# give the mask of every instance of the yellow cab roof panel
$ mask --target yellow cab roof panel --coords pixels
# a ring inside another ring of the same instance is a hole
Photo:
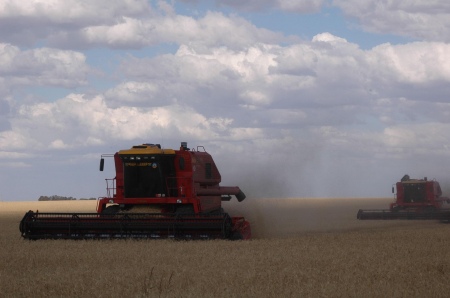
[[[175,151],[172,149],[161,149],[159,145],[151,144],[143,144],[141,145],[133,146],[132,148],[118,151],[119,155],[127,155],[148,154],[164,154],[166,155],[175,154]]]
[[[403,183],[424,183],[428,182],[428,180],[416,179],[408,179],[410,180],[400,181]]]

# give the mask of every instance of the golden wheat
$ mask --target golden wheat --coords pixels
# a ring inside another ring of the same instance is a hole
[[[95,212],[95,201],[47,202],[0,202],[0,244],[3,248],[0,254],[0,293],[5,297],[241,297],[447,297],[449,290],[450,265],[448,247],[450,243],[450,226],[432,221],[356,221],[356,211],[360,208],[386,208],[388,199],[254,199],[238,204],[228,204],[225,208],[231,215],[243,215],[250,220],[256,238],[250,241],[174,241],[170,240],[150,241],[122,240],[94,241],[78,241],[50,240],[28,241],[21,239],[18,228],[19,222],[24,213],[30,209],[42,212]]]

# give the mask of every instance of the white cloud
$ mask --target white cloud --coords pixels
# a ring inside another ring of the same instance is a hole
[[[208,51],[184,45],[173,55],[167,55],[150,59],[146,58],[142,59],[132,58],[125,60],[121,66],[120,73],[136,81],[141,81],[146,85],[150,83],[158,85],[158,90],[147,93],[147,106],[152,106],[154,97],[156,101],[163,101],[167,104],[178,101],[188,104],[193,104],[201,101],[210,107],[212,102],[223,100],[229,103],[235,102],[265,105],[270,102],[270,96],[264,86],[272,78],[268,75],[271,67],[277,65],[274,60],[275,54],[271,50],[276,47],[260,44],[241,51],[235,51],[225,48],[212,48]],[[112,95],[115,91],[106,93]],[[129,95],[129,99],[134,98]]]
[[[304,13],[311,13],[319,11],[323,5],[325,1],[323,0],[249,0],[245,1],[233,0],[223,0],[219,1],[215,1],[216,5],[221,6],[226,6],[231,7],[234,9],[245,11],[265,11],[275,9],[289,12]],[[180,0],[186,2],[200,2],[195,0]]]
[[[141,105],[148,106],[157,106],[170,104],[167,100],[163,95],[161,91],[162,87],[152,82],[143,82],[130,81],[121,83],[115,87],[106,91],[104,96],[107,98],[108,104],[115,104],[116,106],[125,105],[132,105],[137,106]]]
[[[416,42],[403,45],[398,45],[394,46],[389,44],[382,44],[372,49],[369,53],[368,59],[372,69],[379,72],[380,80],[384,77],[387,81],[395,80],[402,83],[419,84],[425,84],[437,81],[450,81],[450,62],[448,58],[448,53],[450,53],[450,44],[434,42]]]
[[[424,95],[398,96],[396,92],[405,84],[420,84],[432,87],[437,82],[448,82],[450,78],[450,67],[445,58],[449,46],[442,43],[414,43],[396,46],[385,44],[366,51],[342,38],[326,33],[314,37],[312,41],[285,46],[256,44],[243,50],[234,50],[223,47],[207,49],[183,44],[173,56],[168,54],[149,59],[130,58],[122,63],[121,72],[128,80],[96,96],[73,94],[55,102],[44,102],[33,104],[24,104],[16,108],[18,114],[10,121],[12,129],[2,134],[17,148],[25,148],[27,141],[39,148],[62,148],[104,143],[107,137],[125,140],[144,138],[163,129],[174,135],[186,135],[196,139],[247,138],[252,135],[259,139],[265,134],[261,128],[276,125],[285,128],[299,126],[305,129],[309,126],[338,126],[359,123],[365,125],[364,117],[369,115],[378,121],[379,130],[385,126],[404,122],[415,115],[424,121],[437,115],[443,119],[448,113],[441,100]],[[62,65],[71,65],[72,61],[78,61],[83,70],[84,57],[75,52],[43,50],[33,51],[34,57],[45,57],[39,60],[42,68],[56,61]],[[77,74],[77,68],[67,67],[55,72],[53,79],[46,79],[46,85],[61,80],[65,70]],[[440,102],[440,106],[430,107],[430,114],[422,112],[421,106],[434,101]],[[10,57],[25,55],[16,48],[9,48]],[[8,58],[12,69],[21,69],[13,65],[16,60],[26,60]],[[346,140],[346,134],[340,136],[340,140]],[[227,105],[234,108],[223,110]]]
[[[355,0],[350,1],[346,0],[334,0],[333,4],[341,8],[345,14],[358,20],[365,29],[369,31],[387,34],[394,34],[406,36],[423,40],[438,41],[450,41],[450,3],[445,0],[419,1],[413,0],[404,1],[378,0],[361,1]]]
[[[30,158],[34,155],[27,153],[23,153],[11,151],[0,151],[0,158],[5,159],[11,159],[9,160],[18,159],[25,159]]]
[[[310,13],[317,12],[321,9],[325,2],[324,0],[277,0],[276,2],[278,7],[282,10],[284,11],[302,13]]]
[[[330,33],[326,32],[317,35],[313,37],[312,41],[315,42],[325,42],[334,44],[339,43],[346,43],[347,41],[346,39],[335,36]]]
[[[245,102],[246,102],[253,106],[264,106],[270,104],[271,100],[270,99],[267,95],[262,92],[255,91],[249,90],[242,92],[241,96]]]
[[[189,43],[201,45],[206,47],[225,45],[229,47],[241,47],[258,41],[267,42],[275,42],[287,39],[283,35],[266,29],[258,28],[246,20],[235,15],[227,16],[219,12],[207,12],[204,16],[197,19],[189,16],[179,15],[169,11],[167,5],[160,5],[159,10],[153,10],[148,2],[143,0],[113,1],[81,1],[77,0],[65,1],[54,0],[50,3],[45,1],[22,2],[10,1],[2,5],[4,10],[0,9],[0,39],[22,45],[32,45],[41,42],[50,47],[71,48],[85,48],[101,46],[113,48],[140,48],[165,43],[174,43],[178,44]]]
[[[258,41],[269,42],[274,42],[287,39],[281,34],[272,32],[266,29],[258,28],[242,18],[235,16],[227,16],[218,12],[207,12],[204,17],[197,19],[191,17],[179,15],[162,15],[139,19],[126,17],[115,24],[104,24],[96,26],[88,26],[76,33],[76,38],[85,45],[103,45],[115,48],[136,48],[154,45],[162,43],[195,44],[205,47],[226,45],[225,46],[233,48],[240,47],[252,44]],[[54,41],[58,44],[71,38],[70,36],[62,37],[62,41]]]
[[[123,1],[115,0],[111,1],[105,0],[98,0],[94,1],[84,0],[70,0],[66,1],[58,0],[43,0],[23,1],[5,0],[0,3],[0,36],[1,40],[16,44],[28,46],[33,45],[39,42],[48,42],[48,46],[62,45],[62,39],[68,43],[65,47],[69,44],[73,46],[78,44],[78,48],[83,47],[76,37],[77,33],[90,26],[105,25],[113,25],[122,21],[124,17],[136,17],[147,16],[151,14],[151,9],[147,1],[143,0],[127,0]]]
[[[122,94],[122,104],[151,107],[155,103],[169,105],[179,101],[189,105],[196,105],[204,113],[220,114],[225,110],[211,109],[214,102],[220,106],[238,104],[242,109],[235,109],[236,121],[244,126],[264,123],[272,109],[296,109],[304,115],[301,119],[302,123],[340,124],[357,122],[361,114],[372,115],[385,125],[392,121],[403,121],[406,116],[420,115],[426,119],[446,119],[445,108],[422,107],[422,103],[445,102],[450,68],[445,58],[449,47],[446,43],[427,42],[398,45],[383,44],[370,50],[363,50],[356,45],[326,32],[314,37],[311,41],[284,46],[257,44],[242,50],[234,50],[223,48],[210,48],[208,52],[185,44],[173,55],[166,55],[148,59],[129,58],[122,64],[120,72],[132,80],[125,85],[159,86],[150,89],[140,96],[128,90],[124,93],[112,91],[106,94]],[[253,118],[245,117],[245,113],[254,110]],[[334,109],[334,113],[329,114],[328,108]],[[412,87],[404,90],[405,84]]]
[[[30,168],[33,166],[29,163],[17,161],[13,161],[11,162],[0,162],[0,167],[5,168],[16,168],[14,169],[21,168]]]
[[[448,124],[444,123],[430,122],[429,123],[417,124],[400,125],[388,127],[384,131],[384,139],[387,146],[398,149],[402,152],[413,156],[416,155],[425,155],[432,154],[436,156],[445,156],[447,159],[450,155],[450,133],[448,129]]]
[[[50,149],[64,149],[69,147],[60,139],[55,139],[57,140],[52,141],[49,146]]]
[[[86,23],[93,23],[114,22],[114,20],[120,20],[122,16],[141,16],[151,11],[147,0],[127,0],[123,1],[117,0],[98,0],[94,1],[84,0],[37,0],[23,1],[5,0],[0,3],[0,19],[7,20],[21,19],[24,24],[34,23],[38,25],[51,25],[82,26]]]
[[[122,140],[145,139],[152,135],[159,135],[162,131],[172,137],[180,136],[184,138],[202,140],[207,139],[211,140],[225,138],[229,135],[234,139],[251,136],[253,134],[259,134],[258,129],[232,129],[232,119],[216,117],[208,118],[198,113],[190,107],[178,105],[148,109],[140,109],[133,107],[109,108],[102,97],[88,98],[80,94],[72,94],[53,103],[42,103],[31,105],[23,105],[20,109],[18,117],[11,121],[12,129],[8,131],[0,132],[0,150],[7,150],[11,149],[22,150],[32,144],[35,150],[60,149],[83,147],[108,143],[108,140]],[[221,135],[224,131],[226,135]]]
[[[0,74],[4,80],[0,84],[11,85],[26,85],[30,86],[35,85],[56,86],[60,87],[71,88],[86,84],[87,80],[86,76],[90,70],[87,64],[85,55],[79,52],[59,50],[58,49],[44,48],[25,50],[21,51],[18,47],[8,44],[0,44]]]
[[[359,122],[361,126],[368,125],[358,119],[363,115],[371,115],[377,123],[379,132],[384,126],[407,121],[405,117],[414,117],[421,122],[426,122],[438,115],[446,116],[443,107],[430,108],[430,114],[424,113],[420,107],[435,100],[426,96],[419,99],[398,97],[395,91],[396,85],[420,83],[426,85],[437,81],[446,83],[450,80],[448,64],[444,58],[448,45],[440,43],[415,43],[397,46],[387,44],[365,51],[344,39],[325,33],[314,37],[311,41],[283,47],[279,46],[259,44],[240,51],[223,48],[211,48],[208,52],[184,45],[173,55],[165,55],[149,59],[131,58],[123,63],[121,73],[131,79],[106,91],[104,97],[73,94],[55,102],[25,104],[20,107],[18,115],[11,122],[11,130],[2,133],[4,151],[8,142],[16,148],[23,148],[29,143],[38,148],[65,148],[103,144],[108,139],[124,140],[145,139],[150,135],[158,135],[162,131],[168,134],[185,138],[209,140],[229,139],[234,140],[266,138],[272,132],[264,129],[274,125],[287,130],[290,136],[298,135],[297,129],[301,127],[311,136],[317,133],[307,127],[334,127],[336,134],[319,134],[320,138],[328,139],[329,145],[349,146],[359,138],[345,132],[345,125]],[[232,111],[214,107],[230,105],[234,107]],[[205,88],[211,91],[211,97],[205,97]],[[234,92],[235,98],[223,96]]]

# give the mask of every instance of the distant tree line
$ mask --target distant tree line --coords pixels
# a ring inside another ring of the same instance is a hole
[[[55,195],[51,195],[53,196],[40,196],[38,199],[38,201],[55,201],[72,200],[77,200],[76,198],[72,197],[67,197]],[[90,198],[80,198],[80,200],[95,200],[97,199],[92,197]]]

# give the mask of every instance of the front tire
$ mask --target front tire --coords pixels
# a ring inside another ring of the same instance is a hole
[[[392,208],[392,212],[399,212],[402,208],[400,206],[396,206]]]
[[[230,238],[228,239],[231,240],[242,240],[244,239],[242,234],[239,232],[235,232],[233,233],[232,233]]]
[[[110,214],[112,215],[117,213],[121,210],[119,205],[112,205],[107,207],[100,213],[105,214]]]
[[[195,214],[194,211],[194,209],[192,205],[186,205],[182,206],[178,206],[176,210],[176,214],[183,215],[191,215]]]

